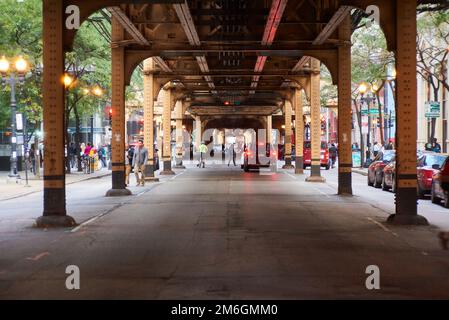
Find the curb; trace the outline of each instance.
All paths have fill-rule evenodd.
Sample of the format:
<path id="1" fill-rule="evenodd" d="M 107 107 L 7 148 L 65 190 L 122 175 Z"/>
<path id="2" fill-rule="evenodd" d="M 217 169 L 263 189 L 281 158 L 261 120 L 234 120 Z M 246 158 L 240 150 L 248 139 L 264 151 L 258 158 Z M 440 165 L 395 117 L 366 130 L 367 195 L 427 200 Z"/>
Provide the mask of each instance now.
<path id="1" fill-rule="evenodd" d="M 107 173 L 103 174 L 92 177 L 90 177 L 66 183 L 66 185 L 76 184 L 77 183 L 90 180 L 103 178 L 104 177 L 112 175 L 111 171 Z M 8 198 L 0 199 L 0 203 L 2 201 L 6 201 L 22 197 L 26 196 L 43 191 L 42 189 L 38 190 L 19 194 Z"/>
<path id="2" fill-rule="evenodd" d="M 367 172 L 359 169 L 352 169 L 353 174 L 354 173 L 357 173 L 363 175 L 363 176 L 367 176 L 368 174 Z"/>

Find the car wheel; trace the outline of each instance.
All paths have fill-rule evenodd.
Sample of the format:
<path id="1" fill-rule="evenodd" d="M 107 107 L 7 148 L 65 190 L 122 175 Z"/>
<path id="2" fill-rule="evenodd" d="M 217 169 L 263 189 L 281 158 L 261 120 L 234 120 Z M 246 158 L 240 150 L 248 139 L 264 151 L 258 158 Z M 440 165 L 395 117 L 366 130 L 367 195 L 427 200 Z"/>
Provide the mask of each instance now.
<path id="1" fill-rule="evenodd" d="M 374 179 L 374 187 L 377 188 L 381 188 L 382 180 L 382 176 L 379 180 L 378 178 L 378 174 L 375 174 Z"/>
<path id="2" fill-rule="evenodd" d="M 329 170 L 331 166 L 330 162 L 329 161 L 325 167 L 326 170 Z"/>
<path id="3" fill-rule="evenodd" d="M 382 179 L 382 190 L 384 191 L 388 191 L 389 189 L 389 187 L 386 183 L 385 178 L 385 174 Z"/>
<path id="4" fill-rule="evenodd" d="M 373 186 L 373 183 L 371 182 L 369 172 L 367 175 L 367 182 L 368 186 Z"/>
<path id="5" fill-rule="evenodd" d="M 435 204 L 437 204 L 441 201 L 440 200 L 436 195 L 435 192 L 435 188 L 433 183 L 431 189 L 431 202 Z"/>

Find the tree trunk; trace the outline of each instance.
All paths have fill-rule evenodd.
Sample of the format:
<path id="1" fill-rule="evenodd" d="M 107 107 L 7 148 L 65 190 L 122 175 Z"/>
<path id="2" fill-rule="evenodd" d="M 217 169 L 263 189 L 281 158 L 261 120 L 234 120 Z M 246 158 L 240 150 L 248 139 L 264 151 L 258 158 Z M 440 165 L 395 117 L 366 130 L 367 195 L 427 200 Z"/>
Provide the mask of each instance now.
<path id="1" fill-rule="evenodd" d="M 355 99 L 353 99 L 353 101 L 356 113 L 356 118 L 358 123 L 360 138 L 360 143 L 361 159 L 361 166 L 363 167 L 364 160 L 365 156 L 364 151 L 364 141 L 362 131 L 361 111 L 357 106 L 357 103 Z"/>
<path id="2" fill-rule="evenodd" d="M 380 133 L 381 144 L 382 146 L 385 144 L 384 135 L 384 117 L 381 115 L 383 114 L 382 109 L 383 105 L 382 107 L 379 94 L 380 89 L 376 92 L 376 96 L 378 105 L 379 119 L 380 121 L 379 125 Z"/>
<path id="3" fill-rule="evenodd" d="M 65 111 L 65 125 L 64 129 L 65 139 L 65 149 L 67 153 L 67 156 L 65 157 L 66 173 L 66 174 L 70 174 L 71 172 L 70 161 L 69 148 L 70 138 L 69 131 L 68 131 L 70 115 L 69 98 L 67 98 L 66 106 Z M 68 94 L 68 92 L 65 93 Z"/>
<path id="4" fill-rule="evenodd" d="M 81 134 L 80 129 L 81 125 L 80 116 L 77 107 L 76 103 L 74 106 L 75 122 L 75 140 L 77 159 L 77 170 L 78 172 L 82 172 L 82 166 L 80 154 L 81 152 L 80 143 L 81 145 Z"/>

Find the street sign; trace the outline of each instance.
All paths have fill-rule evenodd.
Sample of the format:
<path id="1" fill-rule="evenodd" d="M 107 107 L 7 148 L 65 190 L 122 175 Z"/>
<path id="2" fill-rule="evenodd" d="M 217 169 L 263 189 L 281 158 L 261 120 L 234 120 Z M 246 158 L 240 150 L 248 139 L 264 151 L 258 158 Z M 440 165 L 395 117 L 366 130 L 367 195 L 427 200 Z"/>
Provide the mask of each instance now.
<path id="1" fill-rule="evenodd" d="M 431 101 L 425 103 L 425 117 L 430 118 L 439 118 L 440 116 L 440 103 L 438 102 Z"/>
<path id="2" fill-rule="evenodd" d="M 379 110 L 377 109 L 370 109 L 369 112 L 369 114 L 374 115 L 372 114 L 377 115 L 379 114 Z"/>
<path id="3" fill-rule="evenodd" d="M 353 151 L 352 154 L 352 167 L 361 167 L 361 155 L 360 151 Z"/>

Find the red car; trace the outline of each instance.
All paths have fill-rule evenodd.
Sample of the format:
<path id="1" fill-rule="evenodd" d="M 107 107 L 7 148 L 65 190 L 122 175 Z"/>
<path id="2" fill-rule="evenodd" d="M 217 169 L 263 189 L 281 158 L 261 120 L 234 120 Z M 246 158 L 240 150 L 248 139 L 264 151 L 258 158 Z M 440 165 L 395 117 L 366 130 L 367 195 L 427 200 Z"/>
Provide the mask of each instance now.
<path id="1" fill-rule="evenodd" d="M 383 177 L 383 171 L 386 166 L 392 161 L 394 161 L 395 157 L 395 150 L 384 150 L 383 152 L 379 152 L 377 156 L 376 156 L 374 160 L 368 168 L 367 182 L 368 186 L 373 186 L 377 188 L 381 188 Z"/>
<path id="2" fill-rule="evenodd" d="M 418 181 L 417 192 L 419 198 L 423 198 L 425 194 L 431 193 L 433 177 L 434 173 L 435 174 L 440 170 L 448 155 L 444 154 L 432 153 L 425 153 L 418 159 L 417 172 L 417 177 Z"/>
<path id="3" fill-rule="evenodd" d="M 440 170 L 436 170 L 434 174 L 432 178 L 431 195 L 431 201 L 436 204 L 441 202 L 442 199 L 444 207 L 449 208 L 449 157 L 446 157 L 446 159 L 440 168 Z M 436 164 L 434 168 L 436 169 Z"/>
<path id="4" fill-rule="evenodd" d="M 426 152 L 418 155 L 417 164 L 417 191 L 418 197 L 422 199 L 425 195 L 430 193 L 432 185 L 432 178 L 435 173 L 439 170 L 441 166 L 448 156 L 449 155 L 435 153 L 431 152 Z M 391 188 L 394 193 L 395 191 L 395 161 L 393 161 L 384 168 L 382 184 L 382 189 L 387 190 Z"/>
<path id="5" fill-rule="evenodd" d="M 331 166 L 331 160 L 329 156 L 329 149 L 327 145 L 327 143 L 322 141 L 321 144 L 320 159 L 320 163 L 321 167 L 325 167 L 326 170 L 329 170 Z M 311 166 L 311 141 L 305 141 L 304 143 L 303 156 L 303 164 L 304 170 L 307 166 Z"/>

